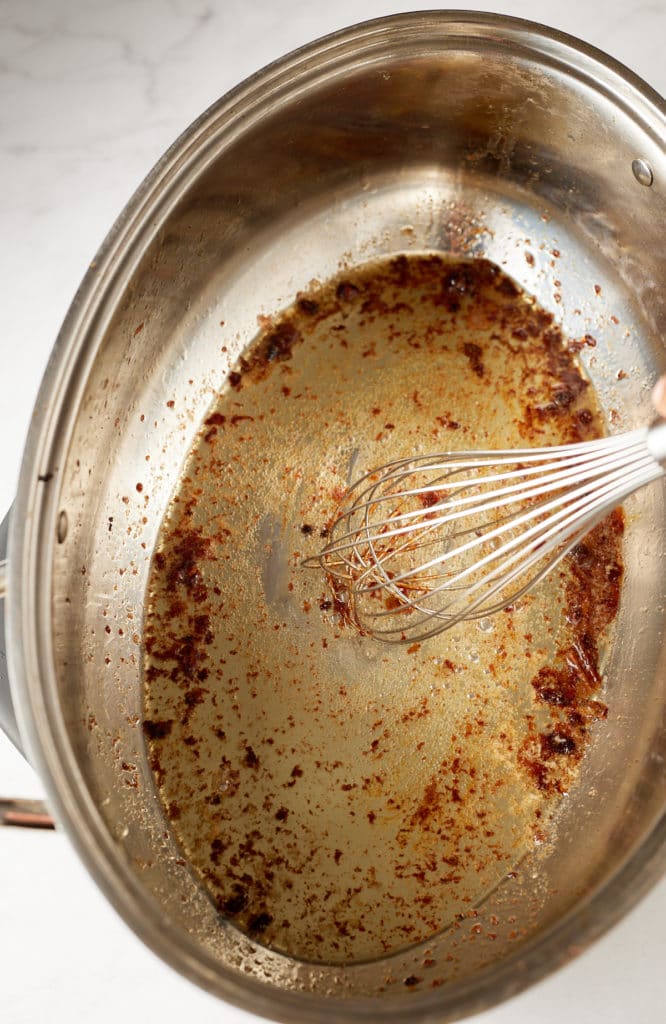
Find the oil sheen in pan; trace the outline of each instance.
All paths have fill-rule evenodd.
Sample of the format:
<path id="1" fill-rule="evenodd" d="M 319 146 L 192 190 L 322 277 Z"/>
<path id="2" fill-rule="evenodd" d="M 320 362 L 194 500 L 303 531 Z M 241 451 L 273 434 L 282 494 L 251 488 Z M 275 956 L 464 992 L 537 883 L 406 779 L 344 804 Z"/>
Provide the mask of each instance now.
<path id="1" fill-rule="evenodd" d="M 622 514 L 614 514 L 533 594 L 489 620 L 460 626 L 421 645 L 388 648 L 353 631 L 319 573 L 302 569 L 301 559 L 316 551 L 352 474 L 411 452 L 553 444 L 589 439 L 603 429 L 592 391 L 575 362 L 578 341 L 566 342 L 548 314 L 493 265 L 483 260 L 453 263 L 437 255 L 409 255 L 363 266 L 298 297 L 290 309 L 266 327 L 234 371 L 200 432 L 164 521 L 150 579 L 145 628 L 145 730 L 159 793 L 186 856 L 223 915 L 265 945 L 308 960 L 333 962 L 369 959 L 427 939 L 470 910 L 546 835 L 552 836 L 558 800 L 573 785 L 594 721 L 607 712 L 599 698 L 602 640 L 617 610 L 621 577 Z"/>

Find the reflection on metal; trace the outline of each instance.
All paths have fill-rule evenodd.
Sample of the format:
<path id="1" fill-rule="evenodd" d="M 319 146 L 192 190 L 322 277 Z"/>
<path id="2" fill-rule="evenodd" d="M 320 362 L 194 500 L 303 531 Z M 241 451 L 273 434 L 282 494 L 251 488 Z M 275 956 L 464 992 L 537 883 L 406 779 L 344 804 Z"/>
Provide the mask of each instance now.
<path id="1" fill-rule="evenodd" d="M 637 181 L 642 185 L 649 187 L 653 184 L 654 177 L 652 169 L 649 163 L 643 159 L 634 159 L 632 162 L 632 171 Z"/>

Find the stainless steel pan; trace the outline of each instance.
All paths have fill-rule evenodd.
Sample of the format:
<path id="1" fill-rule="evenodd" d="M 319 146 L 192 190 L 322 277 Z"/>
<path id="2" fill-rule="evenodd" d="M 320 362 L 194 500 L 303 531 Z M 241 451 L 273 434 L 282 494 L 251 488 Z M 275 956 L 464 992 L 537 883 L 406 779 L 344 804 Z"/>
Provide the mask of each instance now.
<path id="1" fill-rule="evenodd" d="M 331 277 L 343 259 L 354 262 L 410 247 L 485 256 L 500 263 L 578 336 L 582 325 L 598 338 L 586 366 L 609 418 L 620 429 L 647 422 L 650 386 L 666 365 L 666 107 L 647 86 L 605 56 L 560 34 L 508 18 L 442 12 L 401 16 L 352 28 L 290 55 L 236 89 L 203 115 L 172 147 L 122 213 L 81 286 L 57 341 L 37 402 L 9 527 L 7 562 L 0 569 L 8 669 L 21 742 L 46 783 L 53 808 L 100 886 L 138 934 L 177 969 L 227 1000 L 279 1020 L 453 1020 L 504 999 L 575 954 L 618 919 L 659 876 L 666 864 L 664 626 L 664 489 L 655 488 L 634 501 L 626 546 L 627 581 L 608 671 L 609 716 L 588 753 L 584 782 L 568 802 L 556 849 L 524 866 L 521 885 L 499 886 L 485 910 L 519 922 L 516 935 L 501 929 L 494 944 L 472 943 L 454 975 L 448 965 L 450 932 L 431 941 L 429 984 L 406 985 L 421 954 L 410 951 L 371 964 L 329 967 L 296 962 L 253 944 L 220 919 L 182 860 L 155 792 L 141 731 L 141 623 L 146 578 L 160 521 L 197 427 L 234 361 L 256 333 L 257 316 L 283 308 L 312 279 Z M 527 238 L 539 257 L 532 266 L 523 257 Z M 220 320 L 226 321 L 226 352 L 221 352 Z"/>

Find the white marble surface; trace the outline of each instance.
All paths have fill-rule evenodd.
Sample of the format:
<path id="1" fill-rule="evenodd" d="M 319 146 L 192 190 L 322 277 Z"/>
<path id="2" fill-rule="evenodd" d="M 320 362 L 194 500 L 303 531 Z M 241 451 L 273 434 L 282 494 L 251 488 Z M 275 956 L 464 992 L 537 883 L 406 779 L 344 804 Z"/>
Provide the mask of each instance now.
<path id="1" fill-rule="evenodd" d="M 0 329 L 4 370 L 0 443 L 0 513 L 9 505 L 15 490 L 24 438 L 41 375 L 59 326 L 89 260 L 129 196 L 174 137 L 209 104 L 244 77 L 290 49 L 324 33 L 369 17 L 410 9 L 410 5 L 369 0 L 305 0 L 0 0 Z M 0 832 L 0 1017 L 9 1024 L 95 1020 L 96 1024 L 143 1018 L 170 1024 L 183 1018 L 230 1023 L 253 1019 L 212 999 L 175 975 L 139 943 L 100 896 L 62 835 L 5 829 Z M 566 1018 L 577 1024 L 663 1021 L 666 1001 L 666 883 L 662 883 L 620 926 L 576 962 L 512 1002 L 476 1018 L 480 1024 L 555 1024 Z M 512 0 L 502 3 L 480 0 L 480 8 L 532 18 L 572 33 L 608 51 L 666 95 L 666 0 Z M 41 795 L 41 784 L 4 738 L 0 736 L 0 790 L 2 794 Z M 458 9 L 475 6 L 456 0 Z"/>

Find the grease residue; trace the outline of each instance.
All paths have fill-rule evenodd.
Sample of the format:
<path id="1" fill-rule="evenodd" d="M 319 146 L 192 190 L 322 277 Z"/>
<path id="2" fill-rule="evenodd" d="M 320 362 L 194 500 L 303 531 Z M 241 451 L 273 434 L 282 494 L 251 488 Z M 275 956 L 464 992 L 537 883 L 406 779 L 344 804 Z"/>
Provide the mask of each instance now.
<path id="1" fill-rule="evenodd" d="M 261 332 L 205 421 L 164 521 L 150 579 L 145 626 L 145 731 L 159 792 L 188 860 L 223 915 L 263 944 L 309 960 L 336 962 L 369 959 L 427 939 L 470 910 L 547 834 L 562 793 L 573 785 L 595 720 L 603 715 L 601 641 L 617 610 L 621 577 L 621 515 L 617 513 L 591 535 L 536 592 L 488 621 L 462 625 L 426 643 L 388 649 L 348 628 L 321 574 L 302 570 L 301 560 L 317 550 L 352 474 L 412 452 L 552 444 L 588 439 L 602 430 L 593 395 L 574 358 L 582 339 L 566 341 L 547 313 L 487 261 L 450 262 L 437 255 L 409 255 L 361 267 L 298 297 L 293 306 Z"/>

